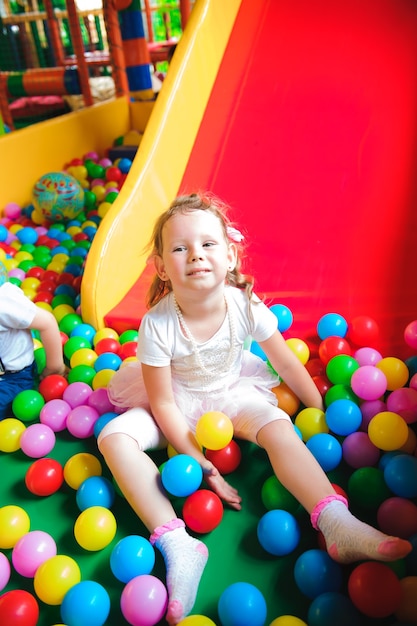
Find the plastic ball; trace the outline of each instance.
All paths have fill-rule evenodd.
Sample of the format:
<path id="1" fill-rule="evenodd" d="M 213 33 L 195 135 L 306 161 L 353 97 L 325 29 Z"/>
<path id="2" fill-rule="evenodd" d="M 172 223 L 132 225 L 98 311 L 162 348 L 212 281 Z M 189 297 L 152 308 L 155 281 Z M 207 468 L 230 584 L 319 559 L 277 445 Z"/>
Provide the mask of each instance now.
<path id="1" fill-rule="evenodd" d="M 361 467 L 369 466 L 369 467 L 377 465 L 380 457 L 380 449 L 374 445 L 366 432 L 354 432 L 347 436 L 342 443 L 342 453 L 344 461 L 351 467 L 357 469 Z"/>
<path id="2" fill-rule="evenodd" d="M 366 616 L 379 619 L 387 617 L 395 612 L 400 605 L 402 597 L 401 585 L 397 576 L 390 567 L 382 563 L 369 561 L 361 564 L 355 567 L 351 573 L 348 580 L 348 591 L 350 598 L 357 609 Z"/>
<path id="3" fill-rule="evenodd" d="M 63 599 L 60 610 L 63 621 L 69 626 L 103 626 L 106 622 L 110 612 L 110 596 L 104 587 L 100 584 L 94 581 L 88 580 L 84 580 L 71 587 Z"/>
<path id="4" fill-rule="evenodd" d="M 28 533 L 22 537 L 15 545 L 12 552 L 12 562 L 15 569 L 19 574 L 25 577 L 33 578 L 38 568 L 43 562 L 57 554 L 57 547 L 55 542 L 51 535 L 43 531 L 37 530 Z"/>
<path id="5" fill-rule="evenodd" d="M 327 425 L 329 426 L 331 432 L 337 435 L 346 436 L 358 430 L 362 421 L 362 414 L 360 409 L 355 402 L 345 399 L 340 399 L 335 401 L 327 408 L 325 413 Z"/>
<path id="6" fill-rule="evenodd" d="M 215 622 L 214 622 L 209 618 L 203 615 L 190 615 L 182 619 L 179 623 L 178 621 L 178 626 L 216 626 Z"/>
<path id="7" fill-rule="evenodd" d="M 299 338 L 290 338 L 286 340 L 286 344 L 290 349 L 304 365 L 307 363 L 310 357 L 310 350 L 306 342 Z"/>
<path id="8" fill-rule="evenodd" d="M 324 471 L 327 472 L 337 468 L 342 458 L 342 447 L 338 440 L 332 435 L 328 433 L 319 433 L 314 435 L 306 442 L 306 446 L 318 462 Z"/>
<path id="9" fill-rule="evenodd" d="M 220 411 L 211 411 L 202 415 L 199 419 L 196 425 L 196 437 L 200 444 L 206 448 L 212 450 L 218 450 L 223 448 L 230 443 L 233 436 L 233 424 L 229 417 Z"/>
<path id="10" fill-rule="evenodd" d="M 41 423 L 51 428 L 53 432 L 58 432 L 62 431 L 66 428 L 67 418 L 72 408 L 65 400 L 58 398 L 47 401 L 40 411 L 39 419 Z"/>
<path id="11" fill-rule="evenodd" d="M 337 336 L 329 336 L 322 340 L 319 346 L 318 352 L 320 359 L 323 364 L 327 365 L 330 360 L 334 357 L 340 355 L 351 355 L 351 348 L 349 342 L 345 338 Z"/>
<path id="12" fill-rule="evenodd" d="M 371 365 L 377 365 L 375 364 L 383 358 L 380 352 L 374 348 L 366 347 L 362 347 L 355 351 L 353 355 L 358 362 L 360 366 Z"/>
<path id="13" fill-rule="evenodd" d="M 76 584 L 80 582 L 81 578 L 81 572 L 79 567 L 75 560 L 71 557 L 66 555 L 55 555 L 42 563 L 36 571 L 34 578 L 34 586 L 35 592 L 41 601 L 46 604 L 55 606 L 61 604 L 67 592 Z"/>
<path id="14" fill-rule="evenodd" d="M 364 400 L 371 401 L 376 400 L 382 396 L 383 396 L 387 389 L 388 383 L 387 379 L 383 371 L 372 365 L 365 365 L 359 367 L 352 375 L 350 384 L 355 394 L 360 398 Z"/>
<path id="15" fill-rule="evenodd" d="M 70 383 L 63 393 L 63 399 L 73 408 L 82 405 L 87 404 L 89 396 L 92 394 L 93 390 L 87 383 L 83 382 L 73 382 L 75 383 Z"/>
<path id="16" fill-rule="evenodd" d="M 388 486 L 395 495 L 405 498 L 413 498 L 417 497 L 417 457 L 405 454 L 399 454 L 390 459 L 386 465 L 384 471 L 384 479 Z"/>
<path id="17" fill-rule="evenodd" d="M 0 451 L 2 452 L 9 453 L 14 452 L 20 449 L 20 440 L 23 433 L 26 429 L 25 424 L 20 420 L 16 418 L 6 418 L 0 421 Z"/>
<path id="18" fill-rule="evenodd" d="M 353 374 L 359 367 L 358 362 L 351 356 L 344 354 L 339 354 L 334 357 L 327 363 L 326 370 L 326 375 L 333 384 L 337 384 L 350 385 L 351 379 Z"/>
<path id="19" fill-rule="evenodd" d="M 109 412 L 114 411 L 114 406 L 110 400 L 108 394 L 107 389 L 103 388 L 95 389 L 88 398 L 87 404 L 97 410 L 100 416 L 105 413 Z"/>
<path id="20" fill-rule="evenodd" d="M 58 222 L 73 219 L 82 212 L 84 205 L 84 190 L 78 181 L 72 175 L 62 172 L 51 172 L 40 177 L 34 186 L 32 194 L 32 201 L 36 211 L 41 214 L 44 218 L 53 222 Z"/>
<path id="21" fill-rule="evenodd" d="M 69 486 L 76 490 L 78 489 L 82 482 L 91 476 L 101 476 L 102 472 L 102 465 L 97 457 L 89 453 L 80 452 L 74 455 L 68 459 L 64 466 L 64 480 Z"/>
<path id="22" fill-rule="evenodd" d="M 222 626 L 239 626 L 242 624 L 249 624 L 252 626 L 264 626 L 267 615 L 267 607 L 265 599 L 260 590 L 252 584 L 245 582 L 235 582 L 226 588 L 220 596 L 218 603 L 218 612 Z"/>
<path id="23" fill-rule="evenodd" d="M 39 617 L 39 607 L 37 602 L 33 595 L 24 590 L 16 589 L 7 592 L 0 596 L 0 613 L 2 623 L 6 625 L 21 626 L 37 626 Z"/>
<path id="24" fill-rule="evenodd" d="M 299 618 L 291 615 L 283 615 L 276 618 L 271 622 L 269 626 L 307 626 L 307 623 Z"/>
<path id="25" fill-rule="evenodd" d="M 40 423 L 29 425 L 27 428 L 22 434 L 20 440 L 20 446 L 23 453 L 32 458 L 39 458 L 45 456 L 54 448 L 56 440 L 54 431 L 47 425 Z"/>
<path id="26" fill-rule="evenodd" d="M 386 404 L 387 410 L 399 414 L 409 425 L 417 421 L 417 390 L 409 387 L 402 387 L 393 391 L 388 395 Z"/>
<path id="27" fill-rule="evenodd" d="M 99 354 L 94 362 L 94 369 L 98 372 L 105 369 L 118 370 L 122 362 L 121 357 L 116 354 L 112 352 L 104 352 Z"/>
<path id="28" fill-rule="evenodd" d="M 68 385 L 68 381 L 64 377 L 57 374 L 53 374 L 45 377 L 39 384 L 38 389 L 41 394 L 46 402 L 47 402 L 53 399 L 62 398 L 63 393 Z"/>
<path id="29" fill-rule="evenodd" d="M 95 423 L 99 417 L 98 411 L 94 408 L 88 405 L 79 405 L 79 406 L 72 408 L 67 417 L 66 426 L 69 432 L 75 437 L 81 439 L 85 439 L 92 436 L 94 433 L 94 427 Z"/>
<path id="30" fill-rule="evenodd" d="M 78 508 L 82 511 L 93 506 L 100 506 L 106 508 L 111 508 L 115 499 L 115 490 L 111 481 L 102 476 L 91 476 L 81 483 L 76 493 L 76 501 Z"/>
<path id="31" fill-rule="evenodd" d="M 303 441 L 307 441 L 314 435 L 320 433 L 328 433 L 329 431 L 325 418 L 325 413 L 320 409 L 309 407 L 301 410 L 297 415 L 295 419 L 295 424 L 301 432 Z"/>
<path id="32" fill-rule="evenodd" d="M 400 448 L 406 443 L 408 436 L 408 426 L 404 419 L 398 414 L 388 411 L 384 411 L 374 416 L 369 423 L 368 428 L 368 435 L 373 444 L 382 450 L 387 451 L 395 450 Z"/>
<path id="33" fill-rule="evenodd" d="M 346 337 L 345 336 L 347 332 L 348 326 L 346 319 L 342 315 L 335 313 L 327 313 L 320 318 L 317 324 L 317 334 L 322 340 L 330 336 Z"/>
<path id="34" fill-rule="evenodd" d="M 286 510 L 294 515 L 298 512 L 300 505 L 298 501 L 282 484 L 275 475 L 272 475 L 266 479 L 261 488 L 261 497 L 263 504 L 267 510 L 280 509 Z"/>
<path id="35" fill-rule="evenodd" d="M 94 435 L 97 439 L 101 431 L 107 423 L 113 419 L 118 416 L 118 413 L 109 411 L 111 412 L 103 413 L 94 424 Z"/>
<path id="36" fill-rule="evenodd" d="M 376 510 L 381 504 L 385 500 L 391 496 L 392 494 L 385 481 L 383 472 L 379 468 L 371 467 L 363 467 L 354 471 L 348 479 L 348 489 L 349 499 L 355 504 L 367 510 Z"/>
<path id="37" fill-rule="evenodd" d="M 330 406 L 334 401 L 342 399 L 350 400 L 354 402 L 358 402 L 358 398 L 349 386 L 344 384 L 333 384 L 328 390 L 325 394 L 324 400 L 326 407 Z"/>
<path id="38" fill-rule="evenodd" d="M 143 537 L 138 535 L 131 535 L 123 538 L 114 546 L 110 556 L 110 567 L 114 576 L 121 582 L 126 583 L 138 576 L 151 573 L 155 563 L 155 552 L 153 547 L 149 541 Z"/>
<path id="39" fill-rule="evenodd" d="M 378 525 L 381 531 L 389 535 L 396 536 L 406 539 L 417 533 L 417 505 L 409 499 L 398 497 L 392 497 L 384 501 L 380 506 L 377 513 L 377 517 Z"/>
<path id="40" fill-rule="evenodd" d="M 228 445 L 221 449 L 217 450 L 206 450 L 205 455 L 208 460 L 210 460 L 222 475 L 226 475 L 236 470 L 241 461 L 241 451 L 239 445 L 235 440 L 231 440 Z"/>
<path id="41" fill-rule="evenodd" d="M 204 489 L 199 489 L 188 496 L 184 503 L 182 512 L 184 521 L 191 530 L 198 533 L 208 533 L 215 529 L 221 522 L 223 515 L 223 505 L 219 496 L 210 490 Z"/>
<path id="42" fill-rule="evenodd" d="M 136 577 L 129 581 L 122 591 L 120 603 L 122 613 L 127 622 L 132 626 L 153 626 L 160 622 L 165 615 L 168 599 L 168 595 L 165 587 L 159 579 L 149 574 L 145 574 Z"/>
<path id="43" fill-rule="evenodd" d="M 100 506 L 93 506 L 82 511 L 76 520 L 74 526 L 74 535 L 78 544 L 86 550 L 93 551 L 97 551 L 102 549 L 111 543 L 115 536 L 117 528 L 116 520 L 114 514 L 107 508 Z"/>
<path id="44" fill-rule="evenodd" d="M 278 319 L 278 330 L 282 333 L 288 330 L 292 326 L 293 320 L 293 315 L 290 309 L 286 306 L 282 304 L 275 304 L 270 307 L 270 309 Z"/>
<path id="45" fill-rule="evenodd" d="M 92 386 L 93 390 L 97 390 L 101 388 L 107 388 L 109 384 L 111 379 L 115 375 L 116 371 L 112 369 L 102 369 L 96 373 L 92 381 Z"/>
<path id="46" fill-rule="evenodd" d="M 30 422 L 38 419 L 41 410 L 45 403 L 43 396 L 37 390 L 25 390 L 18 393 L 15 397 L 12 403 L 12 410 L 15 416 L 16 417 L 24 422 Z"/>
<path id="47" fill-rule="evenodd" d="M 162 483 L 165 489 L 171 494 L 178 497 L 186 497 L 190 495 L 200 487 L 203 477 L 202 469 L 198 462 L 191 456 L 184 454 L 178 454 L 168 459 L 162 470 L 161 477 Z"/>
<path id="48" fill-rule="evenodd" d="M 40 496 L 47 496 L 51 495 L 60 489 L 64 480 L 63 469 L 60 463 L 54 459 L 46 458 L 36 460 L 28 469 L 25 476 L 25 483 L 28 490 L 35 495 Z"/>
<path id="49" fill-rule="evenodd" d="M 343 576 L 341 566 L 330 557 L 326 551 L 318 549 L 311 549 L 304 552 L 297 558 L 294 568 L 294 579 L 299 590 L 307 597 L 311 599 L 315 598 L 323 593 L 333 591 L 338 591 L 342 588 Z"/>
<path id="50" fill-rule="evenodd" d="M 8 583 L 10 578 L 11 570 L 9 559 L 7 557 L 4 553 L 0 552 L 0 592 L 4 589 Z"/>
<path id="51" fill-rule="evenodd" d="M 413 349 L 417 349 L 417 320 L 413 320 L 413 321 L 409 323 L 406 327 L 404 331 L 404 339 L 407 345 Z"/>
<path id="52" fill-rule="evenodd" d="M 6 549 L 13 548 L 19 539 L 24 535 L 29 532 L 30 526 L 30 519 L 28 514 L 22 507 L 15 505 L 7 505 L 0 508 L 0 549 Z"/>
<path id="53" fill-rule="evenodd" d="M 283 556 L 292 553 L 298 545 L 300 540 L 300 530 L 298 522 L 292 514 L 283 510 L 275 509 L 269 511 L 262 516 L 257 525 L 257 535 L 259 542 L 265 551 L 276 556 Z"/>
<path id="54" fill-rule="evenodd" d="M 337 591 L 331 591 L 323 593 L 315 598 L 312 602 L 308 610 L 308 622 L 309 626 L 345 626 L 360 626 L 361 622 L 361 616 L 349 598 L 344 594 Z"/>
<path id="55" fill-rule="evenodd" d="M 401 594 L 402 594 L 401 601 L 394 614 L 397 619 L 405 626 L 409 624 L 417 624 L 417 605 L 416 601 L 417 593 L 417 576 L 405 576 L 400 580 Z"/>
<path id="56" fill-rule="evenodd" d="M 396 357 L 385 357 L 376 364 L 377 368 L 384 372 L 387 380 L 387 390 L 392 391 L 405 386 L 409 378 L 409 371 L 407 365 L 400 359 Z"/>
<path id="57" fill-rule="evenodd" d="M 298 410 L 300 406 L 300 401 L 293 391 L 283 382 L 280 385 L 272 389 L 276 397 L 278 402 L 278 406 L 286 413 L 291 416 L 295 415 Z"/>
<path id="58" fill-rule="evenodd" d="M 348 334 L 347 332 L 348 339 L 358 346 L 362 347 L 369 346 L 373 347 L 379 338 L 379 327 L 376 321 L 369 316 L 364 315 L 360 315 L 351 320 L 348 325 Z"/>

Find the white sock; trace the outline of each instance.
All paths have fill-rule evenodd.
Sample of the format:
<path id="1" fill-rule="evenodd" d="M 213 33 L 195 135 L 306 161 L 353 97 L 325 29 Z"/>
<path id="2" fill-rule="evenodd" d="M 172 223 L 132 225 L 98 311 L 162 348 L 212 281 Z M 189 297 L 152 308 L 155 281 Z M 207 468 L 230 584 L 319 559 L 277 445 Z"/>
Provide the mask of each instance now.
<path id="1" fill-rule="evenodd" d="M 177 624 L 192 610 L 197 593 L 200 580 L 208 558 L 208 550 L 204 543 L 190 536 L 183 527 L 178 527 L 161 534 L 155 543 L 163 556 L 166 567 L 166 581 L 169 599 L 166 617 L 167 622 L 172 625 Z"/>
<path id="2" fill-rule="evenodd" d="M 359 520 L 351 514 L 344 502 L 333 499 L 326 503 L 319 513 L 315 527 L 323 533 L 329 555 L 336 561 L 340 563 L 350 563 L 362 560 L 393 561 L 404 557 L 411 551 L 412 547 L 408 541 L 395 537 L 388 536 L 369 525 Z"/>

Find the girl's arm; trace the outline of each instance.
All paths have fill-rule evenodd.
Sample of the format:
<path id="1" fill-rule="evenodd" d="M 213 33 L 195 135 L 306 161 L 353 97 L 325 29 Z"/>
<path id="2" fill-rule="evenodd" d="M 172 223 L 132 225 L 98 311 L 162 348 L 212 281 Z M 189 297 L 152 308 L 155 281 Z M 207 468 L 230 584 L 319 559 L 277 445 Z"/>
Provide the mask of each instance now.
<path id="1" fill-rule="evenodd" d="M 44 378 L 48 375 L 55 374 L 65 375 L 68 372 L 63 359 L 63 352 L 61 336 L 57 322 L 53 314 L 37 306 L 37 311 L 29 329 L 39 331 L 41 341 L 45 350 L 46 358 L 46 365 L 44 369 L 40 374 L 40 378 Z"/>
<path id="2" fill-rule="evenodd" d="M 271 365 L 283 380 L 292 390 L 306 407 L 315 407 L 324 410 L 322 397 L 310 375 L 307 370 L 298 358 L 287 345 L 281 333 L 277 330 L 269 339 L 259 344 L 267 356 Z"/>
<path id="3" fill-rule="evenodd" d="M 234 488 L 226 482 L 215 467 L 204 455 L 201 448 L 176 403 L 171 384 L 171 370 L 170 366 L 162 367 L 155 367 L 142 364 L 143 377 L 153 417 L 166 438 L 178 453 L 189 455 L 196 459 L 203 469 L 205 480 L 214 491 L 233 508 L 240 509 L 240 498 Z"/>

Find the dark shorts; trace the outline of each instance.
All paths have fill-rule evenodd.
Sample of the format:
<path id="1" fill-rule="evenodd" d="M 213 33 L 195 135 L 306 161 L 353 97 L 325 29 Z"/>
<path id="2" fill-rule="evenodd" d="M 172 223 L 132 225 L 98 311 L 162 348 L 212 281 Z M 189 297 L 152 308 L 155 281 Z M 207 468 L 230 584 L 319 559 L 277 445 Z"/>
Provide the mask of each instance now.
<path id="1" fill-rule="evenodd" d="M 12 409 L 12 403 L 17 394 L 25 390 L 35 389 L 36 385 L 36 364 L 34 363 L 19 371 L 14 373 L 6 373 L 0 376 L 0 420 L 13 416 Z"/>

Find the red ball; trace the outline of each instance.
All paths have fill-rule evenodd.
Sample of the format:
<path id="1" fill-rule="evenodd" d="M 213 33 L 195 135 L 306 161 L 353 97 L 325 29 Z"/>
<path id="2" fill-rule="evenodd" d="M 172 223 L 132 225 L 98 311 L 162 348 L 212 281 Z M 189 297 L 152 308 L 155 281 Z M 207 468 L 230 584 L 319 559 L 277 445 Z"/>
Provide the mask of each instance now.
<path id="1" fill-rule="evenodd" d="M 64 480 L 64 475 L 63 468 L 59 462 L 50 458 L 41 458 L 34 462 L 28 469 L 25 476 L 25 483 L 28 490 L 35 495 L 40 496 L 48 496 L 59 490 Z"/>
<path id="2" fill-rule="evenodd" d="M 205 455 L 207 459 L 211 461 L 221 474 L 227 474 L 236 470 L 240 463 L 241 459 L 241 451 L 239 446 L 235 440 L 231 440 L 229 444 L 223 448 L 218 450 L 206 450 Z"/>
<path id="3" fill-rule="evenodd" d="M 379 337 L 379 328 L 377 322 L 369 316 L 362 315 L 356 317 L 349 322 L 347 336 L 355 345 L 362 347 L 368 346 L 373 348 Z"/>
<path id="4" fill-rule="evenodd" d="M 95 352 L 99 355 L 106 353 L 111 353 L 118 354 L 121 347 L 119 341 L 113 338 L 109 337 L 108 338 L 104 338 L 97 342 L 94 348 Z"/>
<path id="5" fill-rule="evenodd" d="M 384 501 L 379 508 L 377 514 L 378 527 L 386 534 L 396 536 L 407 539 L 417 533 L 417 506 L 413 501 L 400 497 L 391 497 Z"/>
<path id="6" fill-rule="evenodd" d="M 312 379 L 314 382 L 322 397 L 324 398 L 324 397 L 331 386 L 332 388 L 332 384 L 329 380 L 326 375 L 323 375 L 319 376 L 314 376 Z"/>
<path id="7" fill-rule="evenodd" d="M 54 296 L 53 294 L 53 290 L 49 291 L 38 291 L 34 297 L 32 301 L 36 303 L 39 302 L 50 304 L 51 304 L 52 301 Z"/>
<path id="8" fill-rule="evenodd" d="M 324 375 L 326 370 L 325 365 L 321 359 L 319 358 L 310 358 L 305 365 L 305 367 L 309 373 L 311 377 L 320 376 Z"/>
<path id="9" fill-rule="evenodd" d="M 215 529 L 221 522 L 223 515 L 223 504 L 218 495 L 209 490 L 204 489 L 200 489 L 191 494 L 185 501 L 183 508 L 183 518 L 187 526 L 193 531 L 199 533 L 206 533 Z"/>
<path id="10" fill-rule="evenodd" d="M 135 341 L 129 341 L 127 342 L 126 342 L 120 346 L 118 354 L 123 361 L 127 358 L 136 356 L 137 348 L 137 342 Z"/>
<path id="11" fill-rule="evenodd" d="M 383 563 L 369 561 L 359 565 L 352 571 L 348 580 L 348 591 L 351 601 L 360 612 L 369 617 L 374 618 L 384 618 L 393 614 L 398 608 L 402 600 L 402 591 L 400 582 L 398 577 L 392 569 Z"/>
<path id="12" fill-rule="evenodd" d="M 6 625 L 21 626 L 36 626 L 39 618 L 39 606 L 34 596 L 27 591 L 18 589 L 7 592 L 0 596 L 0 609 L 1 623 Z"/>
<path id="13" fill-rule="evenodd" d="M 56 374 L 52 374 L 45 377 L 39 384 L 38 390 L 45 400 L 47 402 L 53 399 L 61 399 L 65 390 L 69 384 L 67 380 L 63 376 Z"/>
<path id="14" fill-rule="evenodd" d="M 322 362 L 326 364 L 335 356 L 342 354 L 350 356 L 352 353 L 350 346 L 347 340 L 341 337 L 335 336 L 329 336 L 320 343 L 318 353 L 319 351 L 319 356 Z"/>

